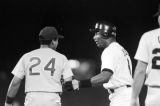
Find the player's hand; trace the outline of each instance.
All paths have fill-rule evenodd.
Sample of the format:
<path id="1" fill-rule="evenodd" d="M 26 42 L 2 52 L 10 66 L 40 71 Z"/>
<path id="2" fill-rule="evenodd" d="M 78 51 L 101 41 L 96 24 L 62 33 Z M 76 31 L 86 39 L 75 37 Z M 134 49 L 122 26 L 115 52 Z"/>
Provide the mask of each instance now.
<path id="1" fill-rule="evenodd" d="M 75 90 L 79 90 L 79 81 L 75 79 L 73 80 L 72 81 L 73 89 Z"/>
<path id="2" fill-rule="evenodd" d="M 141 106 L 139 104 L 139 100 L 137 99 L 131 99 L 131 101 L 130 106 Z"/>
<path id="3" fill-rule="evenodd" d="M 14 106 L 11 104 L 5 103 L 5 106 Z"/>

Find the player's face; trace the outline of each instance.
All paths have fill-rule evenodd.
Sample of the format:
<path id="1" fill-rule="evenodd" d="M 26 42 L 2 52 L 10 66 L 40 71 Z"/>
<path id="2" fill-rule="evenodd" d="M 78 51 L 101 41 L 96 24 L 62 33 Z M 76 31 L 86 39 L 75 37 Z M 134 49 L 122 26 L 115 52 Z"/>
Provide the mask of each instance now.
<path id="1" fill-rule="evenodd" d="M 52 49 L 56 50 L 56 49 L 58 45 L 58 38 L 54 38 L 56 39 L 53 39 L 51 45 L 50 45 Z"/>
<path id="2" fill-rule="evenodd" d="M 98 32 L 96 33 L 95 34 L 93 38 L 98 47 L 103 47 L 101 48 L 106 47 L 105 39 L 103 39 L 102 35 Z"/>

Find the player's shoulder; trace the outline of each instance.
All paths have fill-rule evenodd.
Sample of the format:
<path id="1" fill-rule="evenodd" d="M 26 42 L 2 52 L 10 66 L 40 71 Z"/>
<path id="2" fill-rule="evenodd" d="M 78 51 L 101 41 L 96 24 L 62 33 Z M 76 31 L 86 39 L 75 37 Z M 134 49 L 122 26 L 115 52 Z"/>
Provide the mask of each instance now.
<path id="1" fill-rule="evenodd" d="M 159 33 L 160 32 L 160 28 L 155 28 L 157 29 L 153 29 L 146 32 L 147 33 Z"/>
<path id="2" fill-rule="evenodd" d="M 66 55 L 59 52 L 56 53 L 62 58 L 65 59 L 67 59 Z"/>
<path id="3" fill-rule="evenodd" d="M 148 42 L 153 41 L 154 38 L 155 40 L 156 36 L 159 36 L 160 34 L 160 28 L 158 28 L 156 29 L 150 30 L 144 33 L 143 34 L 140 39 L 141 42 Z"/>
<path id="4" fill-rule="evenodd" d="M 121 50 L 123 48 L 122 45 L 117 42 L 113 42 L 110 46 L 110 49 L 114 51 L 119 50 Z"/>
<path id="5" fill-rule="evenodd" d="M 27 52 L 22 55 L 21 58 L 22 59 L 27 59 L 31 54 L 34 50 Z"/>
<path id="6" fill-rule="evenodd" d="M 67 59 L 66 55 L 62 53 L 52 49 L 50 49 L 56 56 L 62 59 Z"/>
<path id="7" fill-rule="evenodd" d="M 43 51 L 43 50 L 39 48 L 37 49 L 36 49 L 29 51 L 24 54 L 23 53 L 23 58 L 27 59 L 28 58 L 33 57 L 37 56 L 36 57 L 42 53 Z"/>
<path id="8" fill-rule="evenodd" d="M 39 49 L 35 49 L 33 50 L 32 50 L 28 52 L 27 51 L 24 55 L 25 57 L 32 54 L 37 52 Z"/>
<path id="9" fill-rule="evenodd" d="M 34 56 L 42 56 L 43 58 L 44 54 L 46 57 L 46 55 L 51 56 L 53 56 L 63 60 L 63 59 L 67 59 L 67 57 L 63 54 L 55 50 L 49 48 L 41 49 L 43 48 L 40 48 L 36 49 L 24 54 L 24 57 L 27 58 Z"/>
<path id="10" fill-rule="evenodd" d="M 113 42 L 106 48 L 105 48 L 103 52 L 106 53 L 114 54 L 115 53 L 121 49 L 123 47 L 117 42 Z"/>
<path id="11" fill-rule="evenodd" d="M 159 35 L 160 33 L 160 28 L 155 28 L 157 29 L 150 30 L 146 32 L 141 36 L 144 38 L 149 38 L 155 35 Z"/>

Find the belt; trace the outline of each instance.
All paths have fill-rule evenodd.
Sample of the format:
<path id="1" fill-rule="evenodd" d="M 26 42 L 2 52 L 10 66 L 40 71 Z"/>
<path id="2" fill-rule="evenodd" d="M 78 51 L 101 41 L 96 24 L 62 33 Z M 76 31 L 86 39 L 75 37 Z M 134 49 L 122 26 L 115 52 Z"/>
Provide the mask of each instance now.
<path id="1" fill-rule="evenodd" d="M 130 85 L 123 85 L 125 86 L 120 86 L 120 87 L 113 89 L 114 88 L 107 89 L 112 93 L 116 92 L 115 91 L 115 89 L 119 89 L 118 88 L 126 86 L 127 88 L 132 86 Z"/>
<path id="2" fill-rule="evenodd" d="M 153 88 L 160 88 L 160 86 L 158 85 L 148 85 L 148 87 Z"/>
<path id="3" fill-rule="evenodd" d="M 62 92 L 55 92 L 43 91 L 30 91 L 26 93 L 30 93 L 32 92 L 39 93 L 37 92 L 41 93 L 54 93 L 59 95 L 60 97 L 62 94 Z"/>

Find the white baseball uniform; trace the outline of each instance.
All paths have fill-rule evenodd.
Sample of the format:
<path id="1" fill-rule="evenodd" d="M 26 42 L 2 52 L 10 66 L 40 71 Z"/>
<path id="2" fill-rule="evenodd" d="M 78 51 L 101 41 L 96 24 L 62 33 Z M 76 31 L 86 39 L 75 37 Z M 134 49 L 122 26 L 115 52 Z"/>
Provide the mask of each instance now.
<path id="1" fill-rule="evenodd" d="M 108 46 L 110 47 L 105 48 L 102 54 L 101 59 L 102 63 L 101 70 L 103 70 L 105 68 L 109 69 L 113 71 L 113 74 L 110 79 L 108 83 L 103 84 L 104 88 L 107 89 L 108 89 L 109 93 L 110 93 L 109 98 L 111 102 L 110 101 L 110 106 L 129 106 L 130 102 L 131 90 L 130 84 L 131 85 L 133 80 L 132 77 L 132 65 L 131 60 L 127 52 L 119 43 L 115 42 L 112 43 Z M 111 93 L 110 89 L 112 89 L 115 91 Z"/>
<path id="2" fill-rule="evenodd" d="M 61 78 L 62 74 L 64 79 L 69 77 L 73 76 L 73 74 L 69 65 L 68 60 L 65 56 L 61 54 L 56 51 L 49 48 L 41 48 L 32 51 L 23 55 L 17 64 L 12 72 L 14 75 L 22 79 L 25 77 L 25 89 L 26 95 L 25 102 L 25 106 L 60 106 L 61 104 L 60 98 L 58 94 L 60 92 L 62 92 Z"/>
<path id="3" fill-rule="evenodd" d="M 146 101 L 146 106 L 160 106 L 160 99 L 159 101 L 160 95 L 160 28 L 144 33 L 141 38 L 139 44 L 135 57 L 136 60 L 139 60 L 148 63 L 148 64 L 146 72 L 146 79 L 145 83 L 148 87 L 147 97 L 145 103 Z"/>

